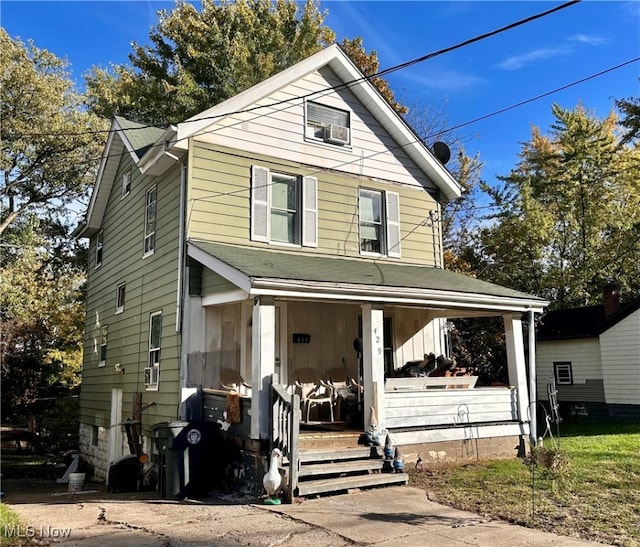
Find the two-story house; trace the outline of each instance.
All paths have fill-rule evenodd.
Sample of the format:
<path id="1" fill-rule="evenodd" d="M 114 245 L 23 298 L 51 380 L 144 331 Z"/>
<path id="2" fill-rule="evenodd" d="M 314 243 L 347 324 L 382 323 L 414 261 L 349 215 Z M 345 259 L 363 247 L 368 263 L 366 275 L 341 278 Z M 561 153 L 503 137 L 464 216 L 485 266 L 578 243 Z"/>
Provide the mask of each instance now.
<path id="1" fill-rule="evenodd" d="M 242 398 L 242 416 L 216 415 L 227 431 L 243 438 L 242 449 L 262 462 L 274 440 L 273 381 L 290 386 L 311 370 L 319 380 L 338 369 L 360 386 L 357 396 L 366 429 L 373 418 L 407 454 L 421 452 L 425 458 L 508 453 L 530 432 L 522 315 L 540 313 L 547 303 L 538 298 L 443 270 L 441 208 L 449 200 L 459 196 L 461 189 L 446 168 L 342 52 L 336 44 L 195 117 L 165 129 L 151 128 L 115 118 L 86 217 L 77 234 L 91 239 L 80 429 L 82 455 L 94 463 L 97 476 L 105 476 L 108 462 L 126 452 L 120 423 L 127 418 L 140 418 L 144 450 L 154 455 L 154 423 L 197 417 L 188 401 L 203 391 L 215 400 L 202 415 L 209 418 L 221 409 L 229 371 L 247 383 L 234 382 Z M 503 316 L 511 388 L 433 389 L 386 385 L 385 379 L 407 362 L 445 353 L 446 318 Z M 350 423 L 332 414 L 329 419 L 347 429 Z M 329 414 L 321 403 L 312 412 Z"/>

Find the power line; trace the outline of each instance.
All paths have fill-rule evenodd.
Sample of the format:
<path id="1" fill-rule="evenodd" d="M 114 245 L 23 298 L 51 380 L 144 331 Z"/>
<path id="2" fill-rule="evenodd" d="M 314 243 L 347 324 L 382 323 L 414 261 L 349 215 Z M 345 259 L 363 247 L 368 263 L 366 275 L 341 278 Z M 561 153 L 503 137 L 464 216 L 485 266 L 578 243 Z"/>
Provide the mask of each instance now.
<path id="1" fill-rule="evenodd" d="M 274 102 L 268 105 L 262 105 L 209 117 L 198 118 L 193 120 L 186 120 L 179 123 L 183 124 L 208 120 L 213 120 L 232 115 L 252 112 L 259 109 L 272 107 L 301 100 L 327 92 L 336 91 L 347 88 L 364 81 L 369 81 L 422 62 L 507 31 L 543 17 L 581 2 L 583 0 L 572 0 L 559 6 L 534 15 L 481 35 L 474 37 L 452 46 L 424 55 L 420 57 L 388 68 L 371 75 L 365 76 L 317 91 L 292 98 Z M 51 136 L 75 136 L 106 133 L 110 134 L 112 130 L 95 130 L 73 133 L 41 133 L 23 134 L 28 137 Z M 157 128 L 157 126 L 147 124 L 139 127 L 127 129 L 131 131 Z"/>
<path id="2" fill-rule="evenodd" d="M 432 135 L 426 135 L 423 140 L 419 138 L 405 144 L 413 144 L 429 138 L 435 138 L 443 134 L 466 126 L 500 114 L 564 90 L 621 68 L 635 62 L 640 61 L 640 56 L 629 60 L 586 77 L 530 98 L 454 126 L 440 131 Z M 355 158 L 349 161 L 334 165 L 333 167 L 321 170 L 313 170 L 306 174 L 310 175 L 316 174 L 327 170 L 334 169 L 358 162 L 360 162 L 364 159 L 370 159 L 376 156 L 393 150 L 403 148 L 399 145 L 395 147 L 389 147 L 382 151 L 373 153 L 367 156 Z M 199 200 L 205 200 L 214 198 L 248 191 L 247 187 L 242 189 L 226 192 L 218 192 L 202 198 L 195 198 Z M 227 155 L 240 155 L 230 152 L 220 151 L 219 153 Z M 269 162 L 278 164 L 277 160 Z M 286 167 L 288 164 L 279 164 Z"/>

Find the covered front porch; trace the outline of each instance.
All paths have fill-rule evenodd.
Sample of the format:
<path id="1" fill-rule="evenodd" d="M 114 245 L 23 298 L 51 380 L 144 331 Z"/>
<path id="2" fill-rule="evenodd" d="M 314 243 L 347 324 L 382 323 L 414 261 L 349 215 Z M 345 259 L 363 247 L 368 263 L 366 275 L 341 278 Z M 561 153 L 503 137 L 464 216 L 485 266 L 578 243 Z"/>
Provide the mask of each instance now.
<path id="1" fill-rule="evenodd" d="M 334 444 L 338 432 L 362 434 L 376 424 L 383 445 L 387 434 L 409 462 L 419 454 L 422 460 L 516 454 L 531 431 L 523 319 L 530 320 L 547 304 L 534 297 L 435 268 L 331 258 L 303 257 L 293 254 L 215 244 L 196 243 L 188 248 L 192 263 L 191 278 L 199 270 L 200 294 L 191 294 L 186 305 L 189 339 L 185 341 L 183 384 L 185 393 L 201 387 L 205 393 L 205 416 L 222 423 L 228 432 L 243 438 L 263 456 L 275 445 L 283 449 L 290 462 L 307 440 L 312 438 L 315 447 Z M 503 319 L 509 376 L 507 386 L 479 386 L 475 376 L 473 382 L 461 383 L 452 377 L 395 378 L 406 362 L 422 360 L 426 354 L 445 355 L 451 351 L 446 342 L 446 321 L 453 317 L 499 317 Z M 310 408 L 299 385 L 313 383 L 327 386 L 326 397 Z M 229 393 L 236 393 L 242 412 L 229 408 Z M 322 276 L 321 265 L 328 272 L 325 280 L 309 278 Z M 363 440 L 357 434 L 349 438 Z"/>

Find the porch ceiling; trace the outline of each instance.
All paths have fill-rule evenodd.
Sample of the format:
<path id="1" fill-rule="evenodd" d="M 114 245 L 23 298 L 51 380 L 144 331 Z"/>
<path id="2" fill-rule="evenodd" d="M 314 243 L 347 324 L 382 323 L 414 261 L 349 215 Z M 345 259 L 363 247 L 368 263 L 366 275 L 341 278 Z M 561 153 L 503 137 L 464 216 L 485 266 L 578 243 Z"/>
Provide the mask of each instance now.
<path id="1" fill-rule="evenodd" d="M 238 286 L 252 296 L 267 295 L 286 297 L 339 299 L 430 306 L 451 309 L 475 309 L 509 311 L 542 311 L 549 303 L 534 296 L 453 272 L 426 266 L 401 264 L 387 259 L 377 260 L 302 254 L 298 252 L 276 251 L 255 247 L 223 244 L 200 240 L 189 240 L 188 252 L 191 257 Z"/>

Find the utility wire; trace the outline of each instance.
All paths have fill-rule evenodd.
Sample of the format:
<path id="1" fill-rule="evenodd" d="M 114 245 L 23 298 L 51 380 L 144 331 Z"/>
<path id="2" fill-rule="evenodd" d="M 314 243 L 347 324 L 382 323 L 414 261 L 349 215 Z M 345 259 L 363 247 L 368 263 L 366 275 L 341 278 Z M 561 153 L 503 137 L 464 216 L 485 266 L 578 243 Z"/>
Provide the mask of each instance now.
<path id="1" fill-rule="evenodd" d="M 242 110 L 238 110 L 214 116 L 199 118 L 192 120 L 184 120 L 181 124 L 200 122 L 206 120 L 213 120 L 232 115 L 251 112 L 257 109 L 268 108 L 319 95 L 324 92 L 336 91 L 347 88 L 364 81 L 369 81 L 422 62 L 507 31 L 581 2 L 583 0 L 572 0 L 561 5 L 510 24 L 492 31 L 472 38 L 457 44 L 428 54 L 412 60 L 393 66 L 374 74 L 362 77 L 317 91 L 295 97 L 274 102 L 268 105 L 261 105 Z M 112 129 L 107 130 L 95 130 L 73 133 L 41 133 L 23 134 L 28 137 L 51 136 L 75 136 L 92 134 L 111 133 Z M 158 126 L 149 124 L 127 130 L 131 131 L 158 128 Z"/>

